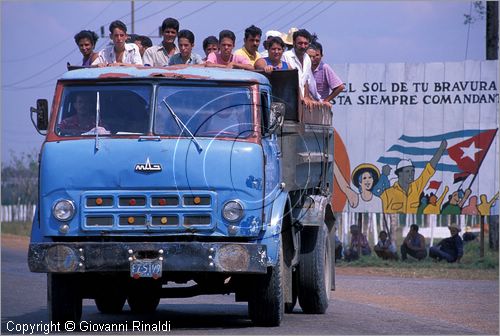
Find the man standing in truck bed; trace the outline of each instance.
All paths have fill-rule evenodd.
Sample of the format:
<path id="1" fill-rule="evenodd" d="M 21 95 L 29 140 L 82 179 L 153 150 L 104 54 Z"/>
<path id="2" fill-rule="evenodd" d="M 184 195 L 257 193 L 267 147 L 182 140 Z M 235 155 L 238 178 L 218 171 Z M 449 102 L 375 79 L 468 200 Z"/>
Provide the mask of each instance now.
<path id="1" fill-rule="evenodd" d="M 293 33 L 293 49 L 285 52 L 283 57 L 290 67 L 298 70 L 299 84 L 302 96 L 306 102 L 313 100 L 321 101 L 321 97 L 317 91 L 316 84 L 311 67 L 311 60 L 309 56 L 306 52 L 309 46 L 311 39 L 311 35 L 306 29 L 301 29 Z"/>
<path id="2" fill-rule="evenodd" d="M 162 34 L 163 38 L 162 42 L 158 45 L 153 46 L 147 49 L 144 54 L 143 59 L 145 65 L 154 66 L 167 66 L 169 62 L 170 57 L 179 52 L 179 50 L 175 44 L 175 40 L 177 36 L 179 29 L 179 23 L 177 19 L 172 18 L 168 18 L 163 21 L 161 29 Z"/>

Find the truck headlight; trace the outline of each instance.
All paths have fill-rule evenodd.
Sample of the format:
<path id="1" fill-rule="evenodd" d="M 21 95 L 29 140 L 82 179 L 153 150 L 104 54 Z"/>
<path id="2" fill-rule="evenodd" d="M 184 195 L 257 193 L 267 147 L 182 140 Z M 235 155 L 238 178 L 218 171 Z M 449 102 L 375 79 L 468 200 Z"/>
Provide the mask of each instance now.
<path id="1" fill-rule="evenodd" d="M 68 221 L 72 219 L 75 213 L 75 207 L 74 202 L 70 200 L 63 199 L 55 202 L 52 209 L 52 214 L 53 212 L 54 217 L 60 221 Z"/>
<path id="2" fill-rule="evenodd" d="M 239 201 L 229 201 L 224 204 L 222 211 L 223 218 L 230 222 L 235 222 L 239 221 L 243 217 L 244 211 L 243 207 Z"/>

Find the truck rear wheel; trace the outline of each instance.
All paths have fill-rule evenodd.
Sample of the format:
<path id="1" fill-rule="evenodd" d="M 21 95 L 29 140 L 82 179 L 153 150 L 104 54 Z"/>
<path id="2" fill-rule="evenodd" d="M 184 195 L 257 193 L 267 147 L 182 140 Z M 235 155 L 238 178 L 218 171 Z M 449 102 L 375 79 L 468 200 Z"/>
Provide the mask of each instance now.
<path id="1" fill-rule="evenodd" d="M 132 281 L 129 287 L 129 292 L 127 300 L 130 308 L 133 313 L 143 314 L 146 313 L 151 313 L 155 312 L 160 301 L 161 280 L 145 279 L 142 280 L 132 280 Z"/>
<path id="2" fill-rule="evenodd" d="M 313 228 L 303 232 L 302 240 L 300 264 L 299 269 L 299 287 L 298 294 L 299 304 L 305 313 L 314 314 L 324 314 L 328 307 L 330 295 L 330 286 L 332 273 L 331 264 L 331 248 L 330 241 L 328 237 L 328 229 L 324 223 L 321 227 Z"/>
<path id="3" fill-rule="evenodd" d="M 59 322 L 63 323 L 68 321 L 72 321 L 76 323 L 80 321 L 82 313 L 82 298 L 79 291 L 80 287 L 77 274 L 61 274 L 47 273 L 47 294 L 49 318 L 52 322 Z"/>
<path id="4" fill-rule="evenodd" d="M 283 317 L 284 313 L 283 280 L 282 276 L 283 268 L 282 246 L 281 244 L 278 252 L 279 256 L 277 264 L 273 267 L 268 268 L 268 271 L 266 275 L 259 275 L 253 283 L 254 289 L 251 294 L 248 304 L 249 315 L 252 321 L 258 326 L 263 326 L 270 327 L 279 326 Z"/>

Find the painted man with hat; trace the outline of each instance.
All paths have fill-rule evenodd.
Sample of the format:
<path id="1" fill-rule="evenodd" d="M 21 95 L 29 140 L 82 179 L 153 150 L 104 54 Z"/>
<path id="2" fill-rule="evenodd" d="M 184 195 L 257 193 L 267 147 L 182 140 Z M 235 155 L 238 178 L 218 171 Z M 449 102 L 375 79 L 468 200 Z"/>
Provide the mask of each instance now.
<path id="1" fill-rule="evenodd" d="M 410 159 L 401 159 L 396 168 L 395 173 L 398 177 L 398 181 L 394 183 L 393 187 L 388 188 L 380 195 L 383 203 L 384 213 L 407 213 L 412 214 L 416 213 L 419 205 L 420 196 L 428 182 L 435 173 L 437 164 L 447 147 L 447 141 L 443 140 L 431 159 L 427 164 L 419 177 L 415 180 L 415 167 Z"/>
<path id="2" fill-rule="evenodd" d="M 461 231 L 460 227 L 455 224 L 451 224 L 448 228 L 449 228 L 451 236 L 442 240 L 435 246 L 430 247 L 428 256 L 439 261 L 443 259 L 450 263 L 455 262 L 459 262 L 463 255 L 463 243 L 462 239 L 459 235 L 460 230 Z"/>

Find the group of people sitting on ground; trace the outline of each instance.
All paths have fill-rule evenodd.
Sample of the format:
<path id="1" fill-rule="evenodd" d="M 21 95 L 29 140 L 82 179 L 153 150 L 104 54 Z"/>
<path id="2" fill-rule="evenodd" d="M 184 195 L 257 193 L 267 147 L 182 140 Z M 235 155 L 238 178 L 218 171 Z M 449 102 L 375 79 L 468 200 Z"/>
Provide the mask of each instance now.
<path id="1" fill-rule="evenodd" d="M 185 29 L 179 31 L 180 25 L 176 18 L 167 18 L 162 22 L 161 30 L 163 39 L 160 44 L 154 46 L 148 37 L 139 35 L 128 36 L 126 24 L 118 20 L 112 22 L 109 27 L 111 43 L 97 53 L 95 49 L 98 37 L 93 31 L 84 30 L 75 35 L 75 41 L 83 55 L 82 66 L 93 67 L 98 67 L 124 65 L 143 65 L 157 67 L 171 66 L 179 64 L 187 64 L 210 67 L 218 67 L 251 70 L 261 70 L 269 73 L 276 70 L 298 69 L 299 81 L 302 96 L 307 104 L 317 102 L 330 105 L 330 101 L 338 95 L 344 88 L 344 84 L 329 65 L 322 62 L 323 49 L 316 36 L 310 34 L 307 30 L 292 28 L 287 35 L 271 29 L 266 33 L 263 45 L 265 50 L 262 54 L 258 52 L 263 30 L 253 25 L 245 29 L 243 46 L 234 52 L 236 37 L 231 30 L 222 30 L 219 34 L 218 40 L 215 36 L 208 36 L 203 42 L 204 58 L 193 52 L 195 37 L 192 31 Z"/>
<path id="2" fill-rule="evenodd" d="M 417 224 L 412 224 L 408 233 L 400 247 L 401 256 L 401 260 L 406 261 L 409 256 L 419 261 L 425 259 L 427 255 L 437 261 L 445 260 L 450 263 L 455 262 L 459 262 L 463 255 L 463 250 L 464 242 L 472 241 L 476 239 L 476 235 L 471 232 L 471 228 L 467 227 L 462 239 L 459 234 L 461 228 L 455 224 L 448 226 L 451 236 L 442 240 L 435 245 L 430 247 L 428 254 L 426 246 L 425 238 L 422 234 L 418 233 L 419 228 Z M 351 261 L 359 259 L 360 255 L 366 256 L 371 255 L 371 249 L 368 241 L 366 237 L 360 230 L 358 225 L 351 225 L 350 230 L 351 236 L 350 245 L 343 250 L 342 244 L 336 235 L 335 260 L 340 260 L 343 254 L 345 261 Z M 385 260 L 399 260 L 396 245 L 390 238 L 386 231 L 380 231 L 379 236 L 379 240 L 373 248 L 377 256 Z"/>

